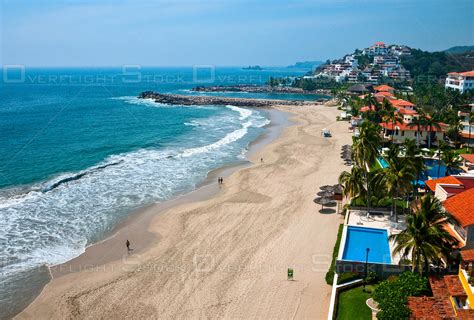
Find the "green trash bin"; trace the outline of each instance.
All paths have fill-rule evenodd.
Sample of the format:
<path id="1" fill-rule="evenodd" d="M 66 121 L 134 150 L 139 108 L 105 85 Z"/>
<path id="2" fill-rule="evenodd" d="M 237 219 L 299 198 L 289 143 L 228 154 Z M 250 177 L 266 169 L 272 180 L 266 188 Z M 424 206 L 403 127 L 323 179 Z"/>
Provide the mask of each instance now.
<path id="1" fill-rule="evenodd" d="M 288 280 L 293 280 L 294 274 L 294 272 L 292 268 L 288 268 L 287 274 Z"/>

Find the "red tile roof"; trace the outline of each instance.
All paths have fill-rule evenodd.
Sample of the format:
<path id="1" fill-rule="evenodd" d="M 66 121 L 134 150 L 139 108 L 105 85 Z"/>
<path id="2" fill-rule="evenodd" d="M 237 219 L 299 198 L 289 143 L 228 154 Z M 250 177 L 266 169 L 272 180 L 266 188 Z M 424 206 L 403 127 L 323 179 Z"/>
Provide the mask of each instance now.
<path id="1" fill-rule="evenodd" d="M 450 295 L 459 297 L 460 296 L 465 296 L 467 295 L 462 285 L 458 275 L 448 275 L 443 277 L 447 287 L 447 289 Z"/>
<path id="2" fill-rule="evenodd" d="M 368 107 L 370 106 L 365 106 L 361 108 L 360 111 L 361 112 L 366 112 L 370 110 L 375 111 L 375 107 L 374 106 Z"/>
<path id="3" fill-rule="evenodd" d="M 441 183 L 442 184 L 461 184 L 461 183 L 458 179 L 453 176 L 447 176 L 442 178 L 427 180 L 425 182 L 426 186 L 428 186 L 431 191 L 432 189 L 433 193 L 436 189 L 436 185 Z"/>
<path id="4" fill-rule="evenodd" d="M 448 73 L 448 75 L 463 76 L 474 76 L 474 69 L 473 71 L 461 72 L 454 72 Z"/>
<path id="5" fill-rule="evenodd" d="M 461 154 L 460 156 L 467 161 L 471 163 L 474 163 L 474 154 Z M 474 133 L 473 132 L 472 137 L 474 137 Z"/>
<path id="6" fill-rule="evenodd" d="M 455 311 L 450 300 L 450 296 L 467 296 L 457 275 L 448 275 L 450 276 L 438 277 L 430 277 L 429 280 L 433 295 L 432 297 L 408 297 L 408 306 L 412 313 L 409 319 L 473 319 L 474 310 L 470 309 L 463 310 L 459 309 Z"/>
<path id="7" fill-rule="evenodd" d="M 387 85 L 381 85 L 374 87 L 374 90 L 379 91 L 392 91 L 396 90 L 392 87 Z"/>
<path id="8" fill-rule="evenodd" d="M 470 249 L 466 250 L 461 250 L 461 254 L 463 261 L 474 261 L 474 249 Z"/>
<path id="9" fill-rule="evenodd" d="M 410 124 L 403 122 L 397 122 L 394 127 L 398 127 L 399 130 L 406 131 L 417 131 L 417 127 L 415 126 L 410 126 Z M 394 130 L 393 127 L 392 123 L 381 123 L 381 126 L 386 129 L 390 130 Z M 431 132 L 443 132 L 442 128 L 431 127 Z M 430 130 L 428 126 L 423 126 L 420 128 L 422 132 L 426 132 Z"/>
<path id="10" fill-rule="evenodd" d="M 455 319 L 455 315 L 454 310 L 450 302 L 449 298 L 445 297 L 408 297 L 408 306 L 412 313 L 409 319 Z"/>
<path id="11" fill-rule="evenodd" d="M 391 102 L 393 106 L 398 107 L 412 107 L 416 106 L 412 103 L 408 101 L 401 99 L 394 99 L 389 102 Z"/>
<path id="12" fill-rule="evenodd" d="M 419 114 L 414 110 L 405 108 L 401 108 L 397 110 L 400 112 L 398 113 L 410 115 L 414 115 Z"/>
<path id="13" fill-rule="evenodd" d="M 470 188 L 470 189 L 455 195 L 449 198 L 443 202 L 443 205 L 446 210 L 453 215 L 456 220 L 464 227 L 474 224 L 474 188 Z"/>
<path id="14" fill-rule="evenodd" d="M 387 98 L 392 98 L 394 97 L 392 93 L 385 91 L 380 91 L 382 92 L 378 92 L 373 95 L 376 97 L 380 97 L 378 96 L 382 97 Z"/>

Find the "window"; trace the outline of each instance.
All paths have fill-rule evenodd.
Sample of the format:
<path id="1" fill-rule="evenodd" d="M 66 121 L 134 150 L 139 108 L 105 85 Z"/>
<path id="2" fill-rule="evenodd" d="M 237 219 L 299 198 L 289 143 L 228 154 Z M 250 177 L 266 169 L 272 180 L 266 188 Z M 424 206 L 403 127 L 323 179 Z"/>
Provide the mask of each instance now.
<path id="1" fill-rule="evenodd" d="M 467 230 L 464 228 L 460 226 L 456 225 L 455 224 L 454 228 L 457 233 L 461 236 L 461 238 L 465 240 L 466 238 Z"/>
<path id="2" fill-rule="evenodd" d="M 466 297 L 453 297 L 453 300 L 455 304 L 457 309 L 469 309 L 469 305 L 468 305 Z"/>

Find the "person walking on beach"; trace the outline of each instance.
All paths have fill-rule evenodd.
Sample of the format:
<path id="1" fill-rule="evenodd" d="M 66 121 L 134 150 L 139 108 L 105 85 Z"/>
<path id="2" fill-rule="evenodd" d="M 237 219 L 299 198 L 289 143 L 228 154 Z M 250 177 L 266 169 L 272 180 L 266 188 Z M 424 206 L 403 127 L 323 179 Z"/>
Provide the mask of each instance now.
<path id="1" fill-rule="evenodd" d="M 261 163 L 263 163 L 263 158 L 261 158 Z"/>
<path id="2" fill-rule="evenodd" d="M 127 238 L 126 243 L 127 251 L 130 251 L 130 243 L 128 239 Z"/>

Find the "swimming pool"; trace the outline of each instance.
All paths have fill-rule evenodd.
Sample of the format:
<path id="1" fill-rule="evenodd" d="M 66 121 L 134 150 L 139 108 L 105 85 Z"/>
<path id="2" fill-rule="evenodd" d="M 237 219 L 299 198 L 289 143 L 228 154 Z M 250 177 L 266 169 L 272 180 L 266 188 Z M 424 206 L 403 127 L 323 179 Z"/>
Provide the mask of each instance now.
<path id="1" fill-rule="evenodd" d="M 386 160 L 385 159 L 380 157 L 379 159 L 378 157 L 378 161 L 381 167 L 383 168 L 387 168 L 389 166 Z"/>
<path id="2" fill-rule="evenodd" d="M 366 249 L 369 247 L 368 262 L 377 263 L 391 264 L 390 248 L 389 247 L 387 230 L 381 229 L 352 226 L 347 226 L 347 232 L 342 259 L 343 260 L 366 262 Z"/>
<path id="3" fill-rule="evenodd" d="M 438 173 L 438 166 L 439 160 L 435 159 L 424 159 L 424 161 L 426 168 L 419 176 L 417 182 L 419 186 L 425 186 L 425 181 L 431 178 L 435 179 L 439 177 L 443 177 L 447 176 L 446 167 L 442 160 L 439 169 L 439 176 Z M 387 168 L 389 165 L 385 159 L 380 156 L 377 160 L 382 168 Z M 457 170 L 453 170 L 452 174 L 457 174 L 461 171 Z"/>

